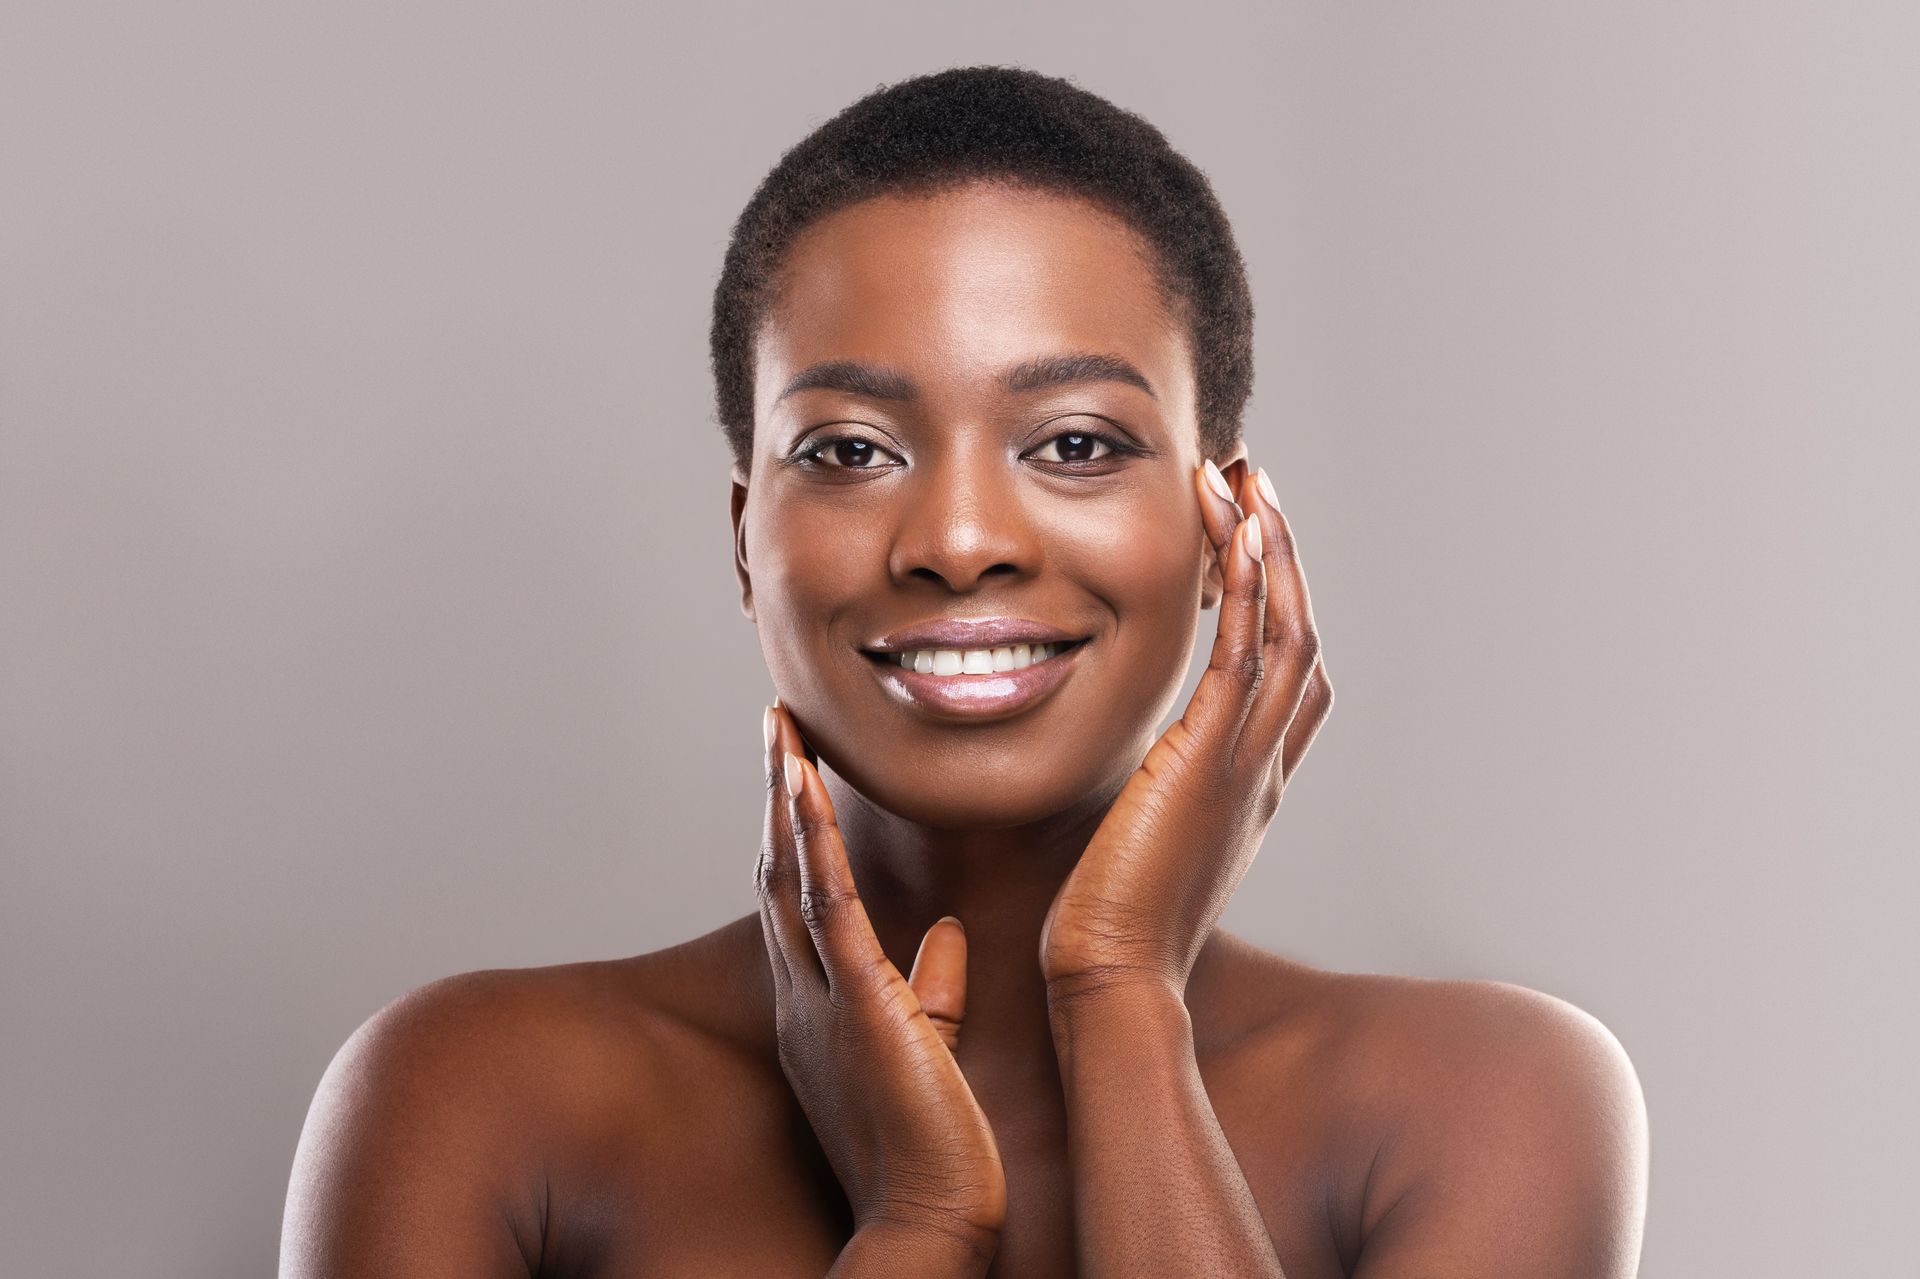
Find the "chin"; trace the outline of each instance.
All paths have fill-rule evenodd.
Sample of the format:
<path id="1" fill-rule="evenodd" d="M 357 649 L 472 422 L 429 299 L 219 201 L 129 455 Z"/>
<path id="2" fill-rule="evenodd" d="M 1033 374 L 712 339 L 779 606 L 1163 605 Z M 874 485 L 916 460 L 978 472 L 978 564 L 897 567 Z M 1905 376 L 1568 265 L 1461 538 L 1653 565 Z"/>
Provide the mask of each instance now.
<path id="1" fill-rule="evenodd" d="M 1142 753 L 1105 759 L 1073 758 L 1056 752 L 1038 760 L 1026 751 L 997 758 L 970 749 L 953 752 L 950 764 L 938 756 L 875 758 L 871 751 L 839 756 L 822 752 L 821 760 L 870 803 L 909 822 L 943 830 L 987 830 L 1037 823 L 1073 810 L 1110 802 L 1137 766 Z"/>

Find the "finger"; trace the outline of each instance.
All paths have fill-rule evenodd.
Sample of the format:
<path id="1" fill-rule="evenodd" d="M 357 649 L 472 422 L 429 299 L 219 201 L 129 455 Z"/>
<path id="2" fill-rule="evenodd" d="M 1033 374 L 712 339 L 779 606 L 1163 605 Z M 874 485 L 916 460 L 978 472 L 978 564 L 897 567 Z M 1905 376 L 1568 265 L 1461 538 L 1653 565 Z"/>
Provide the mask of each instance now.
<path id="1" fill-rule="evenodd" d="M 790 801 L 791 828 L 800 872 L 799 909 L 830 987 L 863 985 L 890 965 L 878 940 L 854 884 L 844 846 L 831 803 L 815 766 L 797 755 L 788 754 L 785 765 Z"/>
<path id="2" fill-rule="evenodd" d="M 908 983 L 914 989 L 922 1008 L 950 1049 L 956 1049 L 965 1012 L 967 944 L 964 927 L 958 917 L 946 916 L 934 924 L 924 936 L 913 963 Z"/>
<path id="3" fill-rule="evenodd" d="M 791 708 L 784 705 L 777 695 L 772 705 L 778 714 L 792 730 L 789 742 L 797 741 L 798 749 L 793 752 L 802 755 L 809 762 L 817 766 L 818 760 L 817 752 L 810 744 L 797 720 L 793 715 Z"/>
<path id="4" fill-rule="evenodd" d="M 773 980 L 778 997 L 784 999 L 791 990 L 791 978 L 771 913 L 763 900 L 759 908 L 763 941 L 768 957 Z"/>
<path id="5" fill-rule="evenodd" d="M 1227 567 L 1218 631 L 1208 661 L 1180 723 L 1222 757 L 1230 757 L 1255 696 L 1264 680 L 1262 632 L 1266 601 L 1265 575 L 1258 554 L 1259 523 L 1249 516 L 1235 527 L 1224 556 Z"/>
<path id="6" fill-rule="evenodd" d="M 755 856 L 753 880 L 762 926 L 762 933 L 777 993 L 783 997 L 792 989 L 789 968 L 769 904 L 769 878 L 777 845 L 775 831 L 776 823 L 784 819 L 777 813 L 770 779 L 762 840 Z M 763 714 L 763 734 L 766 740 L 769 760 L 775 736 L 775 712 L 770 708 Z"/>
<path id="7" fill-rule="evenodd" d="M 1234 498 L 1231 486 L 1212 459 L 1204 459 L 1202 466 L 1196 469 L 1194 480 L 1198 493 L 1205 533 L 1216 555 L 1221 560 L 1224 580 L 1224 560 L 1233 531 L 1244 513 Z"/>
<path id="8" fill-rule="evenodd" d="M 1280 508 L 1270 479 L 1263 468 L 1250 477 L 1243 476 L 1241 494 L 1251 514 L 1262 526 L 1268 592 L 1264 622 L 1264 665 L 1269 677 L 1249 713 L 1242 738 L 1246 750 L 1266 759 L 1284 758 L 1283 737 L 1300 713 L 1320 655 L 1320 639 L 1313 619 L 1306 583 L 1292 531 Z"/>
<path id="9" fill-rule="evenodd" d="M 765 716 L 767 809 L 763 829 L 762 849 L 755 879 L 761 905 L 764 931 L 772 938 L 782 970 L 777 974 L 790 990 L 793 981 L 800 978 L 825 979 L 800 911 L 800 875 L 791 828 L 791 809 L 782 762 L 786 754 L 781 711 L 769 708 Z"/>
<path id="10" fill-rule="evenodd" d="M 1282 752 L 1280 781 L 1282 785 L 1290 778 L 1328 716 L 1333 704 L 1333 692 L 1323 661 L 1317 662 L 1298 712 L 1288 727 Z"/>

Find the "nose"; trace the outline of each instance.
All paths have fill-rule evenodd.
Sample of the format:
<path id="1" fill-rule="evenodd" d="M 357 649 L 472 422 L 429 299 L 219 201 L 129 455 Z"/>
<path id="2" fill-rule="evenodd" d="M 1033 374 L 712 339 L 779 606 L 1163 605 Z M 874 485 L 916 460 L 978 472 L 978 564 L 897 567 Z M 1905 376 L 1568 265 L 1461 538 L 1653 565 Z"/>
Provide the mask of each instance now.
<path id="1" fill-rule="evenodd" d="M 907 495 L 889 554 L 889 573 L 898 584 L 941 582 L 954 592 L 971 592 L 994 578 L 1017 578 L 1035 572 L 1041 560 L 1040 543 L 1019 489 L 1018 463 L 1001 456 L 985 440 L 944 450 L 924 461 Z"/>

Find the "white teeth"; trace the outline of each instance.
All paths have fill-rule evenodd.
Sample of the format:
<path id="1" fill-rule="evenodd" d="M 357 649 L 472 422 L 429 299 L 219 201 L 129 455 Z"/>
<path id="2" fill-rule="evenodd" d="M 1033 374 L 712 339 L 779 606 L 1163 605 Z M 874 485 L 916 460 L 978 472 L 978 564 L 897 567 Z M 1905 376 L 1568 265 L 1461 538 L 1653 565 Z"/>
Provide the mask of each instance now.
<path id="1" fill-rule="evenodd" d="M 950 649 L 901 651 L 892 658 L 900 666 L 920 673 L 947 676 L 963 674 L 988 674 L 1020 669 L 1052 657 L 1059 646 L 1052 644 L 1017 644 L 989 649 L 957 650 Z"/>

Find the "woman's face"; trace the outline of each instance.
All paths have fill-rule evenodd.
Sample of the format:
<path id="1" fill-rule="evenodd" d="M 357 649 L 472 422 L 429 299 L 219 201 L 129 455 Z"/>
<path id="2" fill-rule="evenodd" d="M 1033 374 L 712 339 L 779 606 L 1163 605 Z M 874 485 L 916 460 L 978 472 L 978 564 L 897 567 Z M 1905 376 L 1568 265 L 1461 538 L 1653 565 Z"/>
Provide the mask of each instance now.
<path id="1" fill-rule="evenodd" d="M 1031 822 L 1111 796 L 1138 762 L 1185 678 L 1200 610 L 1218 602 L 1218 564 L 1204 536 L 1192 478 L 1198 455 L 1193 372 L 1183 330 L 1166 308 L 1135 233 L 1087 201 L 976 184 L 945 195 L 871 198 L 811 224 L 791 248 L 755 353 L 755 432 L 750 477 L 735 476 L 736 567 L 776 690 L 824 762 L 880 807 L 940 828 L 984 828 Z M 907 628 L 997 618 L 1085 641 L 1027 669 L 951 675 L 901 668 L 897 651 L 1009 647 L 1007 638 L 901 636 Z"/>

